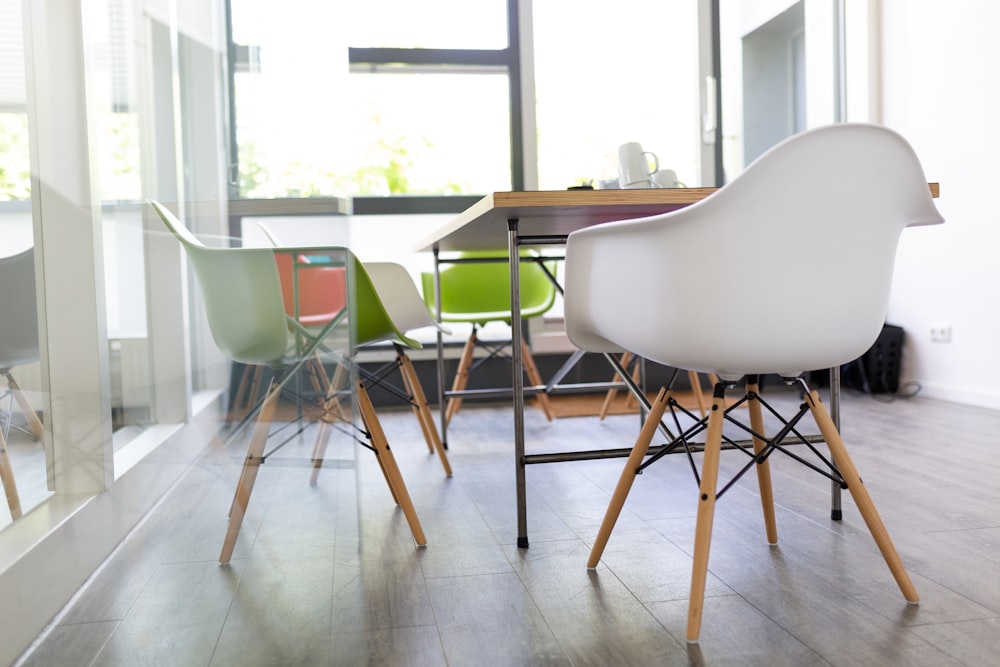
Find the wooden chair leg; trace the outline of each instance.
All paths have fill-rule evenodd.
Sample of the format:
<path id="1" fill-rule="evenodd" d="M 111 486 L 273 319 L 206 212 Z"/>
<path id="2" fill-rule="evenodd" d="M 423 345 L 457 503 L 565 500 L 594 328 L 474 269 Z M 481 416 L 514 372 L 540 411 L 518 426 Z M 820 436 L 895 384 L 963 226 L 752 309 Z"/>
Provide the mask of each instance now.
<path id="1" fill-rule="evenodd" d="M 401 348 L 397 352 L 401 365 L 401 371 L 409 393 L 412 397 L 414 411 L 419 422 L 430 452 L 437 453 L 447 477 L 452 476 L 452 469 L 435 424 L 424 392 L 410 358 Z"/>
<path id="2" fill-rule="evenodd" d="M 44 427 L 30 403 L 11 374 L 9 372 L 6 376 L 10 390 L 13 396 L 24 416 L 28 424 L 34 440 L 39 442 L 44 436 Z"/>
<path id="3" fill-rule="evenodd" d="M 408 523 L 415 542 L 419 546 L 426 546 L 427 541 L 395 459 L 389 448 L 388 443 L 369 396 L 362 383 L 358 382 L 356 386 L 359 409 L 366 428 L 390 488 Z"/>
<path id="4" fill-rule="evenodd" d="M 768 544 L 773 545 L 778 543 L 771 477 L 768 459 L 756 465 L 756 469 L 764 519 L 766 536 Z M 755 433 L 764 434 L 764 423 L 762 410 L 760 402 L 752 398 L 748 403 L 748 409 L 751 428 Z M 765 446 L 764 441 L 754 436 L 752 440 L 755 454 L 759 455 Z M 746 391 L 755 395 L 760 391 L 757 383 L 746 385 Z"/>
<path id="5" fill-rule="evenodd" d="M 2 430 L 0 430 L 0 481 L 4 489 L 12 521 L 21 517 L 23 513 L 13 473 L 12 467 L 7 449 L 7 444 L 4 438 Z"/>
<path id="6" fill-rule="evenodd" d="M 474 354 L 477 339 L 475 327 L 472 333 L 466 342 L 456 373 L 453 383 L 452 391 L 461 391 L 466 388 Z M 445 417 L 445 426 L 449 425 L 452 417 L 457 413 L 461 406 L 462 402 L 462 397 L 453 397 L 448 400 Z"/>
<path id="7" fill-rule="evenodd" d="M 696 371 L 688 371 L 689 382 L 697 403 L 701 417 L 704 418 L 707 413 L 707 406 L 705 400 L 699 375 Z M 713 386 L 718 381 L 713 381 Z"/>
<path id="8" fill-rule="evenodd" d="M 587 564 L 588 569 L 594 569 L 598 564 L 630 490 L 653 437 L 668 403 L 670 392 L 665 386 L 660 391 L 653 403 L 642 429 L 632 449 L 615 489 L 591 551 Z"/>
<path id="9" fill-rule="evenodd" d="M 238 421 L 244 418 L 247 412 L 254 403 L 255 398 L 259 392 L 264 370 L 263 366 L 256 365 L 254 366 L 245 366 L 235 395 L 232 401 L 232 407 L 229 417 L 230 421 Z"/>
<path id="10" fill-rule="evenodd" d="M 695 536 L 687 631 L 687 642 L 696 643 L 699 637 L 707 577 L 709 556 L 714 516 L 725 405 L 725 401 L 717 383 L 708 422 L 701 477 Z"/>
<path id="11" fill-rule="evenodd" d="M 327 375 L 318 354 L 311 361 L 309 367 L 313 370 L 310 374 L 316 392 L 324 397 L 318 419 L 327 423 L 336 420 L 346 420 L 347 418 L 338 396 L 344 385 L 346 372 L 342 364 L 337 364 L 332 381 Z"/>
<path id="12" fill-rule="evenodd" d="M 267 397 L 258 416 L 238 483 L 234 502 L 231 508 L 229 524 L 219 559 L 222 564 L 229 563 L 242 524 L 260 465 L 265 445 L 280 396 L 280 391 L 272 381 L 268 389 Z"/>
<path id="13" fill-rule="evenodd" d="M 607 392 L 599 412 L 599 420 L 605 420 L 611 405 L 618 392 L 617 388 L 611 388 Z M 633 354 L 628 351 L 624 351 L 619 362 L 622 367 L 627 369 L 628 365 L 631 361 Z M 611 380 L 612 383 L 616 382 L 621 378 L 616 371 Z"/>
<path id="14" fill-rule="evenodd" d="M 400 374 L 403 380 L 404 390 L 409 398 L 410 405 L 418 422 L 429 453 L 435 453 L 433 437 L 431 432 L 428 428 L 428 424 L 425 420 L 421 406 L 417 399 L 417 393 L 418 389 L 423 394 L 421 386 L 415 372 L 411 366 L 409 370 L 413 370 L 413 379 L 405 366 L 403 359 L 409 360 L 408 356 L 399 349 L 397 349 L 397 359 L 400 365 Z M 430 425 L 433 427 L 433 420 Z"/>
<path id="15" fill-rule="evenodd" d="M 638 386 L 641 378 L 641 371 L 640 364 L 636 363 L 633 368 L 631 375 L 633 383 Z M 626 396 L 626 403 L 625 401 L 626 408 L 631 408 L 633 407 L 638 408 L 638 400 L 632 392 L 628 392 Z"/>
<path id="16" fill-rule="evenodd" d="M 814 389 L 805 397 L 812 415 L 830 450 L 834 462 L 847 485 L 849 491 L 905 599 L 912 604 L 919 603 L 919 597 L 910 579 L 871 498 L 859 475 L 833 422 L 821 401 L 818 393 Z"/>
<path id="17" fill-rule="evenodd" d="M 522 364 L 529 381 L 532 386 L 542 386 L 543 383 L 529 346 L 522 337 L 521 341 L 522 357 Z M 543 391 L 539 391 L 536 395 L 536 400 L 543 411 L 548 421 L 553 421 L 553 414 L 547 394 Z"/>
<path id="18" fill-rule="evenodd" d="M 238 421 L 243 418 L 243 412 L 242 407 L 245 401 L 245 396 L 249 389 L 250 379 L 254 368 L 250 366 L 244 366 L 242 370 L 235 394 L 231 397 L 231 404 L 229 414 L 229 421 Z"/>

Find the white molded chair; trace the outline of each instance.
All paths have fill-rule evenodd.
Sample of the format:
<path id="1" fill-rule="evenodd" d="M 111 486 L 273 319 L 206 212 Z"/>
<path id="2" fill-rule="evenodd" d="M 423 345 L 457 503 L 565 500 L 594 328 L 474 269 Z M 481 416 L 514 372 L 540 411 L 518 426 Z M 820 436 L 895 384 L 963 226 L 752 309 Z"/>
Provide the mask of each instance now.
<path id="1" fill-rule="evenodd" d="M 609 354 L 627 351 L 675 368 L 718 374 L 710 414 L 692 433 L 706 432 L 699 493 L 687 635 L 692 643 L 699 637 L 721 451 L 724 424 L 736 419 L 724 403 L 726 390 L 744 377 L 752 446 L 741 447 L 758 476 L 768 543 L 777 541 L 767 457 L 782 448 L 783 433 L 766 437 L 757 380 L 762 374 L 776 374 L 800 386 L 805 400 L 790 424 L 810 412 L 832 455 L 832 464 L 810 445 L 830 471 L 829 476 L 849 491 L 907 602 L 917 603 L 918 595 L 819 395 L 800 377 L 805 371 L 835 367 L 858 357 L 872 345 L 884 324 L 898 238 L 904 227 L 942 223 L 913 148 L 897 133 L 877 125 L 841 124 L 803 132 L 770 149 L 732 182 L 698 204 L 667 214 L 599 225 L 570 234 L 566 255 L 565 318 L 568 337 L 581 349 Z M 587 567 L 597 565 L 636 474 L 642 470 L 650 441 L 666 408 L 674 409 L 667 387 L 650 406 L 648 417 L 626 464 L 593 547 Z M 697 290 L 689 287 L 691 275 L 699 275 Z"/>
<path id="2" fill-rule="evenodd" d="M 22 516 L 22 509 L 7 449 L 7 440 L 13 414 L 13 403 L 16 401 L 26 421 L 33 440 L 40 440 L 44 434 L 44 427 L 10 372 L 13 368 L 37 362 L 40 356 L 39 347 L 34 269 L 34 249 L 30 248 L 13 256 L 0 258 L 0 372 L 7 380 L 10 399 L 5 417 L 0 424 L 0 482 L 3 486 L 12 520 Z"/>

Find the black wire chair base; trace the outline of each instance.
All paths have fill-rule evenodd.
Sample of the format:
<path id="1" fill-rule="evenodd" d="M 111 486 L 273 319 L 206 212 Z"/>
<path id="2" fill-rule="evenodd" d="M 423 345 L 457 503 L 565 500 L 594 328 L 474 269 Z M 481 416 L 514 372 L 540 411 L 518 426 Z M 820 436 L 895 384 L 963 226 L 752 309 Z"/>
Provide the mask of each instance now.
<path id="1" fill-rule="evenodd" d="M 821 435 L 803 435 L 798 428 L 799 423 L 811 410 L 804 400 L 791 417 L 786 418 L 756 390 L 746 389 L 740 397 L 724 409 L 724 421 L 748 437 L 741 439 L 722 433 L 722 449 L 735 449 L 747 457 L 747 462 L 716 492 L 716 499 L 721 497 L 754 466 L 763 464 L 776 452 L 780 452 L 845 489 L 847 485 L 841 473 L 830 459 L 813 445 L 824 441 Z M 709 418 L 696 415 L 679 403 L 672 395 L 667 400 L 669 417 L 678 435 L 666 443 L 650 447 L 646 459 L 636 470 L 639 475 L 648 467 L 668 454 L 683 450 L 692 470 L 696 484 L 700 486 L 701 478 L 694 454 L 704 450 L 705 442 L 693 440 L 707 431 Z M 755 402 L 781 424 L 773 435 L 756 431 L 745 421 L 737 418 L 737 412 L 749 408 L 749 402 Z M 726 391 L 739 385 L 731 382 L 720 382 L 714 386 L 714 396 L 725 398 Z M 819 462 L 814 462 L 794 452 L 789 447 L 805 446 Z M 811 389 L 804 379 L 798 378 L 786 382 L 798 384 L 804 397 Z M 757 378 L 747 378 L 747 387 L 758 385 Z M 682 428 L 683 418 L 694 421 L 688 428 Z M 754 448 L 754 439 L 763 445 Z"/>

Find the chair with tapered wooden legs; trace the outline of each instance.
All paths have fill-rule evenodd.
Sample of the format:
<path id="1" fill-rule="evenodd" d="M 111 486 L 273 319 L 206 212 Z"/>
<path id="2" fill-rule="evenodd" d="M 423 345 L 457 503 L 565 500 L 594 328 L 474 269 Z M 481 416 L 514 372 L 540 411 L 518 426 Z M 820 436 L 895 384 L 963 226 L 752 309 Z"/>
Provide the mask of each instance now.
<path id="1" fill-rule="evenodd" d="M 7 446 L 11 428 L 24 431 L 36 442 L 44 437 L 44 427 L 30 402 L 14 378 L 11 369 L 40 361 L 40 353 L 38 332 L 34 266 L 34 249 L 30 248 L 14 255 L 0 258 L 0 374 L 6 379 L 7 389 L 0 393 L 0 398 L 7 398 L 6 406 L 0 409 L 0 482 L 3 486 L 11 518 L 15 520 L 22 516 L 23 511 Z M 22 414 L 25 427 L 14 422 L 14 404 Z"/>
<path id="2" fill-rule="evenodd" d="M 901 232 L 908 227 L 941 223 L 921 167 L 910 145 L 894 131 L 873 125 L 843 124 L 806 131 L 782 142 L 758 158 L 740 176 L 698 204 L 666 214 L 594 226 L 571 234 L 566 247 L 565 314 L 567 336 L 581 350 L 602 353 L 613 362 L 624 351 L 673 368 L 717 374 L 707 416 L 700 417 L 680 405 L 665 387 L 646 408 L 646 420 L 626 462 L 593 545 L 587 566 L 596 569 L 637 474 L 672 452 L 686 452 L 697 484 L 694 546 L 686 639 L 699 641 L 716 502 L 751 468 L 756 471 L 766 543 L 778 543 L 769 459 L 786 455 L 848 490 L 906 602 L 916 604 L 920 599 L 835 425 L 806 377 L 811 370 L 837 367 L 861 356 L 875 341 L 885 322 L 895 254 Z M 763 375 L 776 375 L 803 396 L 798 408 L 786 415 L 759 387 Z M 691 423 L 664 445 L 650 448 L 661 423 L 680 424 L 682 415 Z M 718 479 L 723 448 L 745 457 L 729 481 Z M 801 423 L 807 415 L 816 424 L 820 436 L 806 435 Z M 684 284 L 694 274 L 701 276 L 697 291 Z M 623 266 L 643 266 L 640 281 Z M 699 470 L 693 450 L 704 447 Z M 775 416 L 768 428 L 764 414 Z"/>
<path id="3" fill-rule="evenodd" d="M 346 308 L 320 326 L 310 328 L 286 314 L 276 255 L 286 254 L 294 258 L 303 253 L 316 252 L 327 258 L 334 257 L 347 272 L 346 293 L 337 299 L 345 303 L 365 303 L 378 309 L 377 295 L 365 270 L 349 250 L 342 248 L 217 248 L 204 246 L 173 213 L 157 202 L 151 202 L 153 209 L 184 249 L 190 261 L 201 292 L 211 333 L 220 350 L 232 360 L 247 364 L 268 366 L 273 374 L 263 400 L 249 412 L 244 423 L 254 420 L 253 430 L 240 473 L 219 560 L 226 564 L 232 557 L 261 464 L 266 460 L 265 449 L 281 393 L 300 370 L 313 364 L 318 353 L 350 355 L 352 339 L 362 335 L 369 340 L 380 336 L 376 331 L 356 332 L 359 322 L 351 322 Z M 406 487 L 364 387 L 360 383 L 352 387 L 364 425 L 362 443 L 375 454 L 394 502 L 399 505 L 417 546 L 426 546 L 427 540 Z M 416 347 L 420 345 L 394 328 L 380 332 L 383 338 Z M 323 420 L 331 420 L 336 404 L 331 395 L 317 405 Z M 392 326 L 386 317 L 382 323 Z"/>
<path id="4" fill-rule="evenodd" d="M 441 291 L 439 321 L 453 324 L 462 323 L 471 325 L 471 332 L 463 348 L 451 387 L 452 393 L 466 391 L 471 374 L 487 360 L 500 357 L 509 346 L 509 340 L 496 343 L 483 341 L 479 334 L 482 327 L 491 322 L 511 323 L 509 267 L 505 259 L 508 254 L 495 252 L 466 252 L 453 259 L 455 263 L 443 263 L 439 273 Z M 554 280 L 555 263 L 542 261 L 535 253 L 522 252 L 520 275 L 521 318 L 525 320 L 542 316 L 553 307 L 557 290 Z M 522 364 L 531 387 L 543 387 L 543 382 L 529 344 L 522 338 L 521 352 Z M 423 273 L 422 278 L 423 298 L 431 312 L 438 312 L 434 273 Z M 462 395 L 453 395 L 447 399 L 444 422 L 447 426 L 462 405 Z M 546 392 L 538 390 L 534 398 L 550 422 L 554 417 Z M 476 359 L 478 349 L 486 350 L 487 356 Z"/>

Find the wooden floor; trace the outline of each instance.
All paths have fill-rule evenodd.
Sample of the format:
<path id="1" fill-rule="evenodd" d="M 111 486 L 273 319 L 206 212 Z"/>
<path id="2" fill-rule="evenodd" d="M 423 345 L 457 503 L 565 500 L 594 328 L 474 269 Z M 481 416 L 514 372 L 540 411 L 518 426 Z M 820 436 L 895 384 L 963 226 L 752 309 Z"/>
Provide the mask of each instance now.
<path id="1" fill-rule="evenodd" d="M 668 456 L 639 477 L 598 569 L 590 573 L 584 565 L 623 459 L 537 465 L 527 469 L 530 548 L 516 548 L 510 409 L 466 406 L 448 431 L 453 477 L 447 480 L 424 444 L 410 412 L 383 412 L 384 424 L 429 539 L 427 548 L 415 548 L 402 515 L 392 502 L 372 455 L 343 446 L 312 488 L 308 484 L 309 435 L 286 446 L 287 457 L 264 464 L 231 566 L 216 563 L 243 443 L 210 452 L 123 544 L 18 664 L 27 665 L 584 665 L 1000 665 L 1000 462 L 997 458 L 1000 413 L 920 398 L 885 403 L 861 396 L 844 396 L 844 437 L 922 598 L 920 606 L 907 606 L 846 492 L 843 522 L 830 521 L 830 482 L 783 456 L 772 459 L 780 545 L 766 545 L 753 474 L 740 481 L 718 503 L 701 643 L 684 642 L 696 495 L 690 467 L 682 456 Z M 635 416 L 563 419 L 547 424 L 539 410 L 528 410 L 528 450 L 630 446 L 639 426 Z M 730 471 L 744 458 L 737 452 L 723 452 L 723 468 Z"/>

